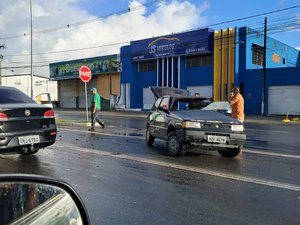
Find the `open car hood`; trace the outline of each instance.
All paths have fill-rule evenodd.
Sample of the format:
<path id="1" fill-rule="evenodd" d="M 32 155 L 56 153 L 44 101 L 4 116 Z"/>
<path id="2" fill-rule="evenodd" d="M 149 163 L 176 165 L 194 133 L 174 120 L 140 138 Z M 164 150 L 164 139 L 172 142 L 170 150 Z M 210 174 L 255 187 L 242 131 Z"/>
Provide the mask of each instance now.
<path id="1" fill-rule="evenodd" d="M 156 98 L 159 98 L 168 95 L 174 97 L 179 97 L 190 96 L 189 93 L 189 91 L 185 89 L 181 89 L 169 87 L 155 87 L 151 86 L 153 87 L 149 87 L 151 91 L 152 91 Z"/>

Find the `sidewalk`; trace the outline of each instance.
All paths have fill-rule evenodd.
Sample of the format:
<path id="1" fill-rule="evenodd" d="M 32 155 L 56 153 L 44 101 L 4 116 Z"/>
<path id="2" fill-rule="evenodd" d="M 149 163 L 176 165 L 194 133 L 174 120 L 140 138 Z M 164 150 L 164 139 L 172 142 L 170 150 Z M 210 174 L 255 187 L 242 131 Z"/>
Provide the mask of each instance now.
<path id="1" fill-rule="evenodd" d="M 123 110 L 119 110 L 117 111 L 101 111 L 101 115 L 108 116 L 129 117 L 142 118 L 147 118 L 149 111 L 135 111 Z M 72 114 L 82 115 L 85 116 L 86 114 L 86 113 L 85 109 L 74 109 L 58 108 L 54 108 L 54 111 L 60 113 L 65 113 L 72 112 Z"/>

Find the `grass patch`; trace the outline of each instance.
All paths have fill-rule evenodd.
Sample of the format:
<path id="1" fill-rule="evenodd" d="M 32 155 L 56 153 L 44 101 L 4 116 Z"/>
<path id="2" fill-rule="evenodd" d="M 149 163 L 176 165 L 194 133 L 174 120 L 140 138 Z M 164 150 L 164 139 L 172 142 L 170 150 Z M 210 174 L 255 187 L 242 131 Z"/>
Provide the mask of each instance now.
<path id="1" fill-rule="evenodd" d="M 81 120 L 73 120 L 58 118 L 56 118 L 56 122 L 59 123 L 86 123 L 91 121 Z"/>

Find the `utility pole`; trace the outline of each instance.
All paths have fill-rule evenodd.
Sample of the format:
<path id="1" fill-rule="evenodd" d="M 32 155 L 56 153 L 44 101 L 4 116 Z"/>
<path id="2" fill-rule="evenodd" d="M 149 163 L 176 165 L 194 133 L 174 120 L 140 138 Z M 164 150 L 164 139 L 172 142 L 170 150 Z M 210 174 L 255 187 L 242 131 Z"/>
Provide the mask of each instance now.
<path id="1" fill-rule="evenodd" d="M 262 100 L 261 111 L 261 115 L 264 116 L 266 115 L 265 109 L 266 91 L 266 53 L 267 45 L 266 47 L 267 41 L 267 17 L 265 17 L 264 24 L 264 40 L 263 57 L 263 66 L 262 83 Z"/>
<path id="2" fill-rule="evenodd" d="M 30 38 L 31 36 L 31 98 L 33 98 L 33 46 L 32 42 L 33 44 L 33 39 L 32 24 L 33 19 L 32 18 L 32 0 L 30 0 L 30 21 L 31 33 Z"/>
<path id="3" fill-rule="evenodd" d="M 4 56 L 0 54 L 0 87 L 2 84 L 2 62 L 1 64 L 3 57 Z"/>
<path id="4" fill-rule="evenodd" d="M 0 84 L 1 86 L 2 84 L 2 62 L 3 56 L 0 51 Z M 3 48 L 4 50 L 5 46 L 4 44 L 3 44 L 0 45 L 0 50 Z"/>

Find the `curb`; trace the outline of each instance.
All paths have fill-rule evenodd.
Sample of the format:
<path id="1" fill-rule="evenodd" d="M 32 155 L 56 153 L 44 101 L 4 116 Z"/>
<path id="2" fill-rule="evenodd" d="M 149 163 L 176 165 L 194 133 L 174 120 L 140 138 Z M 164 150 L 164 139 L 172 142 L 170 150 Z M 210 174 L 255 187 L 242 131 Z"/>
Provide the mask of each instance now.
<path id="1" fill-rule="evenodd" d="M 70 122 L 56 122 L 56 125 L 59 126 L 67 126 L 82 127 L 89 127 L 90 125 L 90 123 L 86 123 Z"/>
<path id="2" fill-rule="evenodd" d="M 300 125 L 300 121 L 298 120 L 290 120 L 288 123 L 283 121 L 284 118 L 281 116 L 270 116 L 265 117 L 259 116 L 250 115 L 246 117 L 244 122 L 245 124 L 250 123 L 262 124 L 289 125 Z M 107 116 L 123 118 L 134 118 L 147 119 L 149 112 L 150 111 L 101 111 L 101 115 L 103 116 Z M 69 110 L 59 109 L 56 113 L 63 115 L 74 114 L 78 115 L 82 114 L 84 119 L 85 111 L 77 110 Z M 69 125 L 67 126 L 83 126 L 82 123 L 72 122 L 59 122 L 61 123 L 56 123 L 63 126 Z"/>

